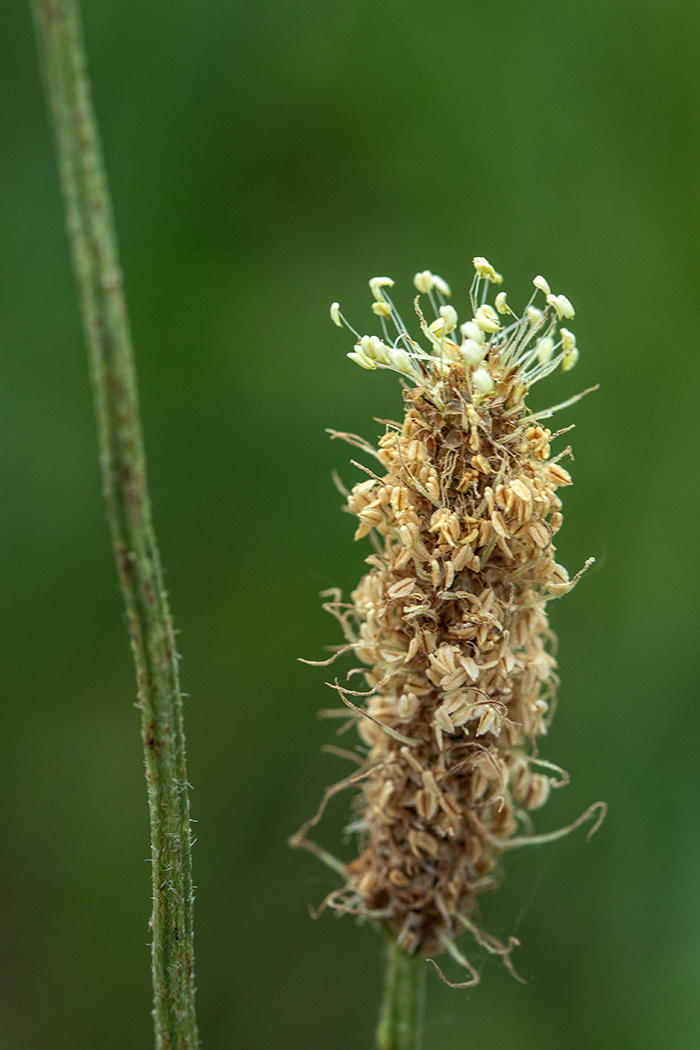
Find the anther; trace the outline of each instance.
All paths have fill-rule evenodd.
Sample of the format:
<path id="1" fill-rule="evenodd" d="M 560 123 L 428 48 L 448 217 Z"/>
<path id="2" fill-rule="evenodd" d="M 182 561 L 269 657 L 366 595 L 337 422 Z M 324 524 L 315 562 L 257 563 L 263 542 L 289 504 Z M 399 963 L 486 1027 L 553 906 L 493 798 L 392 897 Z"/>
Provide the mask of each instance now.
<path id="1" fill-rule="evenodd" d="M 375 277 L 369 280 L 369 284 L 372 294 L 377 301 L 383 301 L 383 295 L 381 291 L 381 287 L 393 287 L 394 281 L 388 277 Z"/>
<path id="2" fill-rule="evenodd" d="M 567 351 L 572 350 L 576 345 L 576 337 L 572 332 L 561 326 L 560 331 L 562 339 L 562 350 Z"/>
<path id="3" fill-rule="evenodd" d="M 506 293 L 502 291 L 495 296 L 495 306 L 498 313 L 504 315 L 511 312 L 506 302 Z"/>
<path id="4" fill-rule="evenodd" d="M 494 333 L 498 331 L 501 327 L 498 321 L 496 312 L 490 305 L 486 304 L 478 308 L 474 320 L 475 324 L 485 332 Z"/>
<path id="5" fill-rule="evenodd" d="M 451 290 L 447 282 L 439 276 L 433 273 L 432 278 L 433 285 L 438 292 L 447 297 L 451 297 Z"/>
<path id="6" fill-rule="evenodd" d="M 444 333 L 448 334 L 453 331 L 457 327 L 458 316 L 456 310 L 450 305 L 444 305 L 440 307 L 439 313 L 445 324 Z"/>
<path id="7" fill-rule="evenodd" d="M 359 351 L 348 352 L 346 356 L 361 367 L 368 370 L 375 370 L 377 366 L 376 363 L 368 359 Z"/>
<path id="8" fill-rule="evenodd" d="M 474 257 L 473 262 L 474 267 L 479 277 L 483 279 L 487 279 L 497 284 L 502 283 L 502 275 L 496 272 L 492 265 L 483 257 Z"/>

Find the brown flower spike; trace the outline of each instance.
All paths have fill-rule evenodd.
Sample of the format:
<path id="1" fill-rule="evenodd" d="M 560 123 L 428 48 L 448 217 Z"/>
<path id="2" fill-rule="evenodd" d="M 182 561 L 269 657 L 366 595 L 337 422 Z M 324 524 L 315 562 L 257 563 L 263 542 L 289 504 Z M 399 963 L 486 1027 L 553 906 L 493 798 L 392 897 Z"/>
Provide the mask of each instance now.
<path id="1" fill-rule="evenodd" d="M 337 910 L 370 918 L 387 928 L 406 952 L 427 955 L 446 949 L 470 971 L 469 985 L 479 978 L 453 941 L 466 928 L 484 948 L 508 958 L 514 939 L 506 947 L 478 928 L 471 918 L 478 893 L 497 884 L 496 869 L 503 850 L 558 837 L 598 813 L 597 828 L 605 807 L 597 802 L 570 827 L 547 835 L 533 835 L 530 817 L 567 778 L 563 771 L 538 757 L 537 741 L 547 730 L 558 680 L 545 603 L 568 592 L 576 582 L 556 560 L 553 539 L 563 522 L 558 490 L 572 482 L 561 462 L 570 449 L 551 455 L 552 432 L 540 422 L 583 396 L 534 415 L 524 403 L 531 386 L 559 366 L 571 369 L 578 355 L 573 334 L 559 323 L 575 314 L 567 297 L 553 294 L 543 277 L 534 278 L 535 291 L 521 318 L 514 314 L 500 291 L 492 308 L 487 302 L 488 290 L 503 279 L 484 258 L 476 258 L 471 295 L 472 319 L 459 326 L 446 281 L 428 271 L 415 275 L 416 289 L 427 296 L 436 319 L 427 323 L 417 296 L 415 306 L 428 351 L 412 339 L 386 290 L 394 284 L 388 277 L 369 281 L 385 338 L 359 336 L 350 358 L 366 369 L 391 368 L 406 378 L 404 422 L 388 424 L 376 450 L 354 435 L 336 434 L 374 456 L 381 466 L 348 493 L 348 508 L 359 520 L 356 539 L 369 535 L 375 550 L 366 560 L 370 568 L 347 604 L 333 591 L 326 608 L 338 618 L 348 643 L 334 654 L 352 650 L 364 666 L 349 673 L 364 675 L 367 692 L 332 683 L 345 706 L 326 715 L 349 715 L 363 743 L 362 754 L 342 752 L 360 763 L 359 771 L 329 790 L 318 813 L 291 841 L 312 850 L 342 873 L 346 884 L 323 902 Z M 362 788 L 356 803 L 360 855 L 346 866 L 305 838 L 332 794 L 355 784 Z M 336 324 L 349 326 L 334 302 L 330 313 Z M 533 304 L 539 291 L 545 300 L 542 310 Z M 393 340 L 387 322 L 397 329 Z"/>

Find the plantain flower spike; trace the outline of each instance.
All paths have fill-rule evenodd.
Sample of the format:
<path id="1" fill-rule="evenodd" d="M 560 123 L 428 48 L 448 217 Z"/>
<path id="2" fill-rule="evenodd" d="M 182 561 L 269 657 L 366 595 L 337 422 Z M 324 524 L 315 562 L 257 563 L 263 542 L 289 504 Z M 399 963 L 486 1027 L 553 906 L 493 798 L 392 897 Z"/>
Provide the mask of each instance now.
<path id="1" fill-rule="evenodd" d="M 404 419 L 388 425 L 375 450 L 354 435 L 334 434 L 374 455 L 381 466 L 348 493 L 348 508 L 358 520 L 357 539 L 370 535 L 375 550 L 366 560 L 370 568 L 346 604 L 338 592 L 329 592 L 326 608 L 340 621 L 346 642 L 325 665 L 350 650 L 360 662 L 367 689 L 331 682 L 345 707 L 326 714 L 347 715 L 361 739 L 353 756 L 360 767 L 328 791 L 319 811 L 291 841 L 316 853 L 340 873 L 345 883 L 325 900 L 327 906 L 374 920 L 390 932 L 404 951 L 428 956 L 445 951 L 468 965 L 453 940 L 468 930 L 483 948 L 508 959 L 516 939 L 505 946 L 472 919 L 478 894 L 496 885 L 502 852 L 529 843 L 551 841 L 596 815 L 594 831 L 604 816 L 604 803 L 596 803 L 568 828 L 537 835 L 529 818 L 567 778 L 561 769 L 538 757 L 538 739 L 547 732 L 558 681 L 546 606 L 577 583 L 556 560 L 553 540 L 563 521 L 558 490 L 572 483 L 560 461 L 570 450 L 551 455 L 552 432 L 540 424 L 557 409 L 532 414 L 525 403 L 530 387 L 562 365 L 565 370 L 575 363 L 575 336 L 558 323 L 574 313 L 566 296 L 553 296 L 543 276 L 535 277 L 533 297 L 518 317 L 498 292 L 497 311 L 487 303 L 489 288 L 503 279 L 485 259 L 477 256 L 470 296 L 471 316 L 459 324 L 457 310 L 440 299 L 448 285 L 427 270 L 416 274 L 418 324 L 426 340 L 422 347 L 408 331 L 390 297 L 388 277 L 369 281 L 374 299 L 385 304 L 396 334 L 383 320 L 383 339 L 362 337 L 348 356 L 363 368 L 395 370 L 403 378 Z M 356 785 L 355 817 L 348 830 L 358 833 L 359 855 L 346 865 L 306 838 L 333 793 Z M 436 319 L 430 322 L 421 302 L 426 295 Z M 330 315 L 339 323 L 336 303 Z"/>

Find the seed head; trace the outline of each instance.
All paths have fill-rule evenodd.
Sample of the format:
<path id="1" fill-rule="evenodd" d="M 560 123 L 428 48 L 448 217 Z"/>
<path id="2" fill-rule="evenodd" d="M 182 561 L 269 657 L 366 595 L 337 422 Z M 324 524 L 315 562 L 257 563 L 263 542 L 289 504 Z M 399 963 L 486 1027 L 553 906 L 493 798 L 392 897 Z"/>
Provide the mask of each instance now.
<path id="1" fill-rule="evenodd" d="M 390 368 L 404 377 L 404 420 L 388 424 L 375 450 L 353 435 L 338 435 L 374 454 L 382 466 L 348 493 L 348 508 L 358 520 L 356 538 L 371 535 L 375 550 L 366 560 L 370 567 L 347 603 L 332 591 L 326 607 L 341 623 L 347 644 L 336 652 L 354 652 L 367 686 L 365 692 L 332 683 L 360 737 L 359 771 L 326 793 L 357 784 L 356 817 L 349 829 L 358 833 L 359 855 L 347 865 L 335 860 L 304 837 L 321 812 L 291 840 L 319 854 L 342 873 L 345 885 L 326 899 L 330 907 L 376 920 L 391 931 L 405 950 L 427 955 L 454 948 L 454 938 L 466 928 L 488 950 L 508 957 L 509 949 L 478 929 L 471 917 L 478 894 L 496 884 L 501 853 L 524 843 L 557 837 L 604 808 L 599 802 L 567 829 L 541 836 L 532 835 L 529 813 L 544 804 L 551 789 L 567 781 L 561 770 L 538 757 L 537 741 L 547 730 L 558 680 L 545 603 L 569 591 L 576 583 L 555 560 L 554 536 L 562 523 L 560 489 L 572 481 L 559 461 L 569 450 L 551 455 L 552 432 L 540 423 L 557 409 L 534 414 L 525 405 L 530 387 L 558 367 L 571 368 L 577 354 L 574 336 L 558 322 L 573 315 L 573 306 L 540 276 L 522 317 L 515 314 L 499 291 L 495 310 L 486 300 L 490 285 L 503 281 L 487 260 L 477 256 L 471 292 L 471 318 L 460 325 L 456 308 L 443 302 L 449 286 L 426 269 L 413 278 L 417 290 L 429 298 L 436 319 L 429 323 L 416 299 L 416 310 L 426 346 L 411 337 L 389 295 L 390 278 L 369 281 L 375 301 L 384 304 L 383 338 L 362 336 L 348 357 L 365 369 Z M 397 333 L 391 337 L 384 317 L 390 317 Z M 341 316 L 335 303 L 330 314 L 337 324 Z"/>

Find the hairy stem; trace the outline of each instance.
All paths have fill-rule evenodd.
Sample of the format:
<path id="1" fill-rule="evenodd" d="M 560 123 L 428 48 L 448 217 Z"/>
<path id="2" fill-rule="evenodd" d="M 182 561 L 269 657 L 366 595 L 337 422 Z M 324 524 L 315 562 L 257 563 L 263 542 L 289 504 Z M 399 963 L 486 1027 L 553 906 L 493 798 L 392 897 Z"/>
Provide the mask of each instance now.
<path id="1" fill-rule="evenodd" d="M 408 955 L 400 949 L 392 936 L 387 942 L 387 965 L 385 986 L 377 1032 L 377 1045 L 380 1050 L 421 1050 L 424 1017 L 426 964 L 424 958 Z"/>
<path id="2" fill-rule="evenodd" d="M 90 362 L 97 423 L 104 494 L 136 668 L 150 814 L 153 889 L 152 948 L 156 1050 L 195 1050 L 199 1045 L 194 1007 L 193 892 L 191 869 L 191 838 L 181 699 L 174 637 L 151 516 L 132 347 L 108 190 L 93 108 L 76 0 L 31 0 L 37 31 L 44 83 L 54 128 L 71 247 Z"/>

